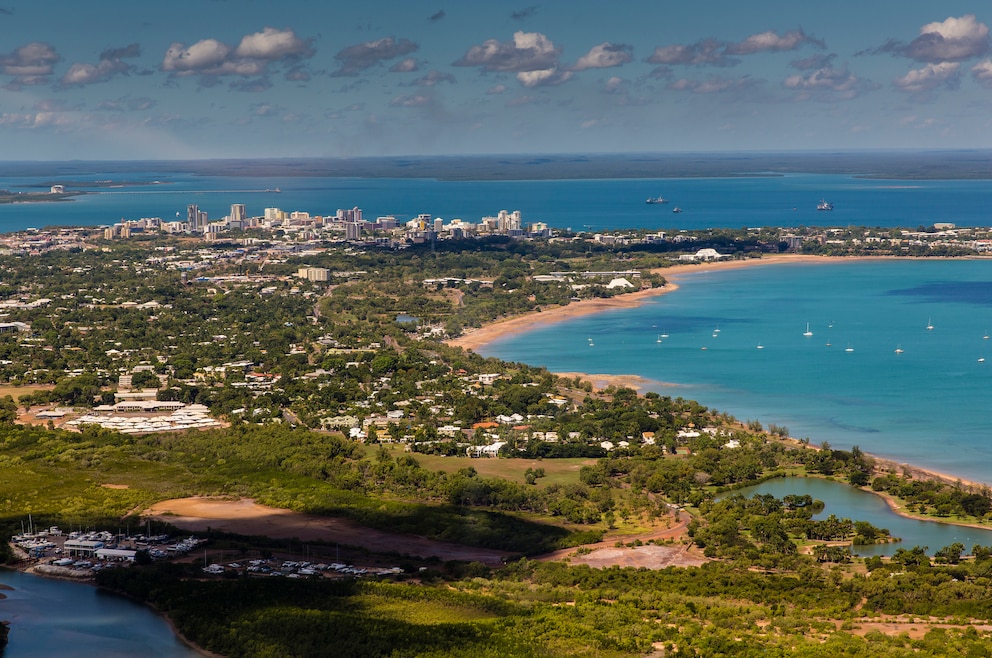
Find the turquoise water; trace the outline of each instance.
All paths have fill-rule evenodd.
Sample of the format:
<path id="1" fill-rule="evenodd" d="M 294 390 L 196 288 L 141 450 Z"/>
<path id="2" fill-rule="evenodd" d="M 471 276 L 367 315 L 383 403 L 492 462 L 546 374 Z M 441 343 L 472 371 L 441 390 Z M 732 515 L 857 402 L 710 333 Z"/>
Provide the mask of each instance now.
<path id="1" fill-rule="evenodd" d="M 0 619 L 10 621 L 9 643 L 3 654 L 4 658 L 31 658 L 42 656 L 129 658 L 136 656 L 152 656 L 166 658 L 186 658 L 202 655 L 180 643 L 164 619 L 145 606 L 85 584 L 42 578 L 14 571 L 1 571 L 0 582 L 15 589 L 1 591 L 7 598 L 0 600 Z"/>
<path id="2" fill-rule="evenodd" d="M 692 399 L 741 419 L 787 426 L 792 435 L 845 448 L 856 444 L 869 453 L 992 483 L 992 428 L 988 403 L 992 389 L 992 339 L 983 338 L 992 330 L 992 261 L 939 261 L 933 260 L 770 265 L 681 276 L 679 291 L 653 299 L 639 308 L 611 311 L 541 328 L 487 345 L 481 353 L 564 371 L 641 375 L 655 382 L 650 388 L 668 396 Z M 803 336 L 808 321 L 813 336 Z M 661 332 L 670 336 L 658 343 Z"/>
<path id="3" fill-rule="evenodd" d="M 900 548 L 910 549 L 915 546 L 926 546 L 931 554 L 958 541 L 964 545 L 968 554 L 976 543 L 985 546 L 992 545 L 992 529 L 978 529 L 906 518 L 895 514 L 881 497 L 838 482 L 812 478 L 781 478 L 732 492 L 749 497 L 759 494 L 770 494 L 780 499 L 789 494 L 808 494 L 816 500 L 824 501 L 827 505 L 822 512 L 813 517 L 819 521 L 832 514 L 839 518 L 866 521 L 880 528 L 888 528 L 892 536 L 899 538 L 901 542 L 891 544 L 853 547 L 852 552 L 859 556 L 892 555 Z"/>
<path id="4" fill-rule="evenodd" d="M 754 178 L 633 179 L 542 181 L 440 181 L 429 179 L 359 179 L 303 177 L 209 177 L 149 171 L 114 175 L 113 180 L 142 184 L 123 188 L 73 187 L 94 193 L 62 203 L 0 205 L 0 232 L 50 225 L 99 225 L 144 217 L 185 218 L 187 204 L 196 204 L 214 220 L 227 215 L 232 203 L 245 203 L 248 215 L 261 215 L 267 206 L 333 216 L 338 208 L 362 207 L 368 219 L 391 214 L 404 221 L 423 212 L 449 220 L 457 217 L 473 223 L 502 209 L 521 210 L 526 223 L 545 222 L 554 227 L 601 231 L 623 228 L 668 229 L 695 229 L 715 227 L 826 225 L 915 226 L 947 221 L 963 226 L 988 226 L 992 198 L 992 181 L 897 181 L 856 179 L 850 176 L 802 174 Z M 54 177 L 0 177 L 0 188 L 16 191 L 39 191 L 38 185 L 59 182 Z M 108 180 L 110 175 L 101 172 L 71 177 L 80 182 Z M 816 204 L 821 198 L 834 202 L 834 212 L 816 212 Z M 647 205 L 644 199 L 661 195 L 672 202 L 666 205 Z M 677 216 L 671 212 L 675 205 L 685 210 Z"/>

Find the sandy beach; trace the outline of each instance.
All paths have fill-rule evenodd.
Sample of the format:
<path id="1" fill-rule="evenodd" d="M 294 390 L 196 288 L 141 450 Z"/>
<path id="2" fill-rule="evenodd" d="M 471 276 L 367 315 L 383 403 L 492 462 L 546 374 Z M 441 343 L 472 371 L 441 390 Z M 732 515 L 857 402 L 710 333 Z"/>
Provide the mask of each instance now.
<path id="1" fill-rule="evenodd" d="M 645 289 L 604 299 L 591 299 L 499 320 L 476 329 L 469 329 L 460 337 L 448 340 L 448 344 L 470 350 L 477 350 L 488 344 L 505 336 L 543 326 L 614 309 L 634 308 L 653 298 L 679 290 L 678 280 L 687 275 L 730 270 L 774 264 L 833 264 L 858 260 L 893 259 L 893 257 L 827 257 L 793 254 L 775 254 L 752 259 L 680 264 L 650 271 L 666 278 L 666 285 L 662 287 Z"/>

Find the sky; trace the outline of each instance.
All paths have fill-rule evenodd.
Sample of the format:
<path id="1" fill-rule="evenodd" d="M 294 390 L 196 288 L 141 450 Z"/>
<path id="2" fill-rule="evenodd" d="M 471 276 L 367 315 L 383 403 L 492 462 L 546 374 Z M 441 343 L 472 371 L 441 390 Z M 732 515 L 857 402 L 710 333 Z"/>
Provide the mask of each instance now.
<path id="1" fill-rule="evenodd" d="M 109 160 L 489 154 L 992 148 L 992 5 L 974 0 L 836 0 L 816 3 L 791 0 L 570 0 L 506 2 L 419 0 L 350 2 L 307 0 L 174 0 L 164 3 L 105 0 L 0 0 L 0 160 Z"/>

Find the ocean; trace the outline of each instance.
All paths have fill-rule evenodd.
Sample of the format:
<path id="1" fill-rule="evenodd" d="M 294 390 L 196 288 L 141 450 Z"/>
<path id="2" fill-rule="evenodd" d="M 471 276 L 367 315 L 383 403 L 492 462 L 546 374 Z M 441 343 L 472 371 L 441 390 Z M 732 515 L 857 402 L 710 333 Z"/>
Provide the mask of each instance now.
<path id="1" fill-rule="evenodd" d="M 249 215 L 262 215 L 266 207 L 305 211 L 319 215 L 333 215 L 338 208 L 361 207 L 367 220 L 390 214 L 404 221 L 424 212 L 448 220 L 459 218 L 472 223 L 503 210 L 521 210 L 525 223 L 544 222 L 553 227 L 596 232 L 637 228 L 652 230 L 830 225 L 845 226 L 915 227 L 948 221 L 961 226 L 989 226 L 992 203 L 992 180 L 899 181 L 866 179 L 834 174 L 793 174 L 744 178 L 690 178 L 516 181 L 445 181 L 430 179 L 210 176 L 136 170 L 125 173 L 74 173 L 68 177 L 0 175 L 0 188 L 18 192 L 46 190 L 53 183 L 66 183 L 68 189 L 90 192 L 67 202 L 0 204 L 0 233 L 52 225 L 109 225 L 124 219 L 159 217 L 166 221 L 185 217 L 187 204 L 196 204 L 214 220 L 226 216 L 234 203 L 244 203 Z M 834 203 L 833 212 L 818 212 L 815 208 L 821 199 Z M 668 204 L 646 204 L 646 199 L 662 196 Z M 105 187 L 107 180 L 124 187 Z M 684 211 L 678 215 L 671 212 L 676 206 Z"/>
<path id="2" fill-rule="evenodd" d="M 845 449 L 855 445 L 873 454 L 983 482 L 992 482 L 992 429 L 988 404 L 992 384 L 992 262 L 971 260 L 829 262 L 821 264 L 778 264 L 686 275 L 678 279 L 680 289 L 634 308 L 610 311 L 528 331 L 493 343 L 480 350 L 483 354 L 547 367 L 554 371 L 640 375 L 654 382 L 647 387 L 667 396 L 689 398 L 738 418 L 788 427 L 791 435 Z"/>

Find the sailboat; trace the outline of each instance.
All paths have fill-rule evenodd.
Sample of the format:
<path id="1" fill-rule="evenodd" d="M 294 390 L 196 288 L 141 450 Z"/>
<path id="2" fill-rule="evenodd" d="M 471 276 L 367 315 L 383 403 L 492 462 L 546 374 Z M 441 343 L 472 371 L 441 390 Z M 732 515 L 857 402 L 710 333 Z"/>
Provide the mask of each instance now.
<path id="1" fill-rule="evenodd" d="M 760 349 L 758 350 L 764 349 L 764 345 L 759 342 L 759 343 L 756 347 L 756 349 Z"/>
<path id="2" fill-rule="evenodd" d="M 984 333 L 983 339 L 987 340 L 990 338 L 988 330 L 986 330 L 985 335 Z"/>
<path id="3" fill-rule="evenodd" d="M 663 333 L 659 336 L 663 339 L 665 339 L 669 337 L 669 334 L 667 333 Z"/>
<path id="4" fill-rule="evenodd" d="M 983 356 L 981 356 L 978 360 L 979 363 L 984 363 L 985 361 L 985 357 Z"/>
<path id="5" fill-rule="evenodd" d="M 928 318 L 928 322 L 926 328 L 928 330 L 932 330 L 934 329 L 934 325 L 932 323 L 931 318 Z"/>
<path id="6" fill-rule="evenodd" d="M 894 352 L 897 354 L 901 354 L 905 351 L 901 348 L 901 345 L 898 345 Z"/>
<path id="7" fill-rule="evenodd" d="M 662 343 L 662 338 L 661 334 L 659 334 L 657 339 L 656 342 L 657 343 Z"/>
<path id="8" fill-rule="evenodd" d="M 806 330 L 803 334 L 803 336 L 809 337 L 813 335 L 813 333 L 810 329 L 809 323 L 807 321 L 806 326 Z"/>
<path id="9" fill-rule="evenodd" d="M 848 344 L 847 348 L 845 348 L 845 352 L 847 352 L 849 353 L 854 351 L 854 348 L 850 345 L 852 344 Z"/>

